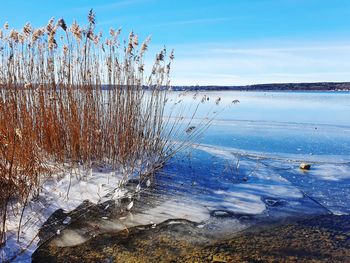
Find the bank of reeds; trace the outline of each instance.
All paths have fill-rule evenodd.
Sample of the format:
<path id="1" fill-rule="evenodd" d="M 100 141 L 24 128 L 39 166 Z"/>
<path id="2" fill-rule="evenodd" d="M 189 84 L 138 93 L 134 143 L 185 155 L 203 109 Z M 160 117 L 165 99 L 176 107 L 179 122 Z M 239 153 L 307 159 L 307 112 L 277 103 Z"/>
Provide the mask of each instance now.
<path id="1" fill-rule="evenodd" d="M 9 206 L 13 200 L 25 207 L 27 201 L 39 192 L 41 183 L 50 172 L 52 164 L 82 165 L 89 167 L 95 164 L 103 164 L 118 167 L 151 166 L 158 166 L 174 152 L 174 148 L 169 143 L 170 133 L 176 128 L 172 127 L 166 129 L 167 122 L 163 118 L 164 109 L 167 99 L 166 90 L 169 84 L 169 75 L 173 53 L 163 49 L 156 56 L 151 72 L 146 76 L 144 72 L 144 56 L 150 40 L 149 38 L 140 44 L 137 35 L 131 32 L 126 42 L 120 40 L 120 30 L 111 30 L 106 38 L 95 31 L 95 14 L 91 11 L 88 16 L 88 23 L 84 28 L 75 22 L 69 27 L 63 19 L 56 20 L 51 19 L 45 27 L 33 28 L 28 22 L 21 30 L 9 29 L 7 22 L 0 31 L 0 216 L 0 243 L 5 242 L 6 220 Z"/>

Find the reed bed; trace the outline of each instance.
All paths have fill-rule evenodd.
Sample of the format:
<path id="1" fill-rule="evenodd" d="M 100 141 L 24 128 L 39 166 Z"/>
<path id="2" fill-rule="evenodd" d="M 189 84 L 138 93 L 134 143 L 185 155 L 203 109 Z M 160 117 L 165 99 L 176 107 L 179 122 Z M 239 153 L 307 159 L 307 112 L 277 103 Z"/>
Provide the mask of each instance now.
<path id="1" fill-rule="evenodd" d="M 123 170 L 126 174 L 137 166 L 149 170 L 157 169 L 178 150 L 184 147 L 183 143 L 176 146 L 171 143 L 171 133 L 186 133 L 175 126 L 177 121 L 171 123 L 163 117 L 167 98 L 167 91 L 170 81 L 169 75 L 174 54 L 164 49 L 157 54 L 151 72 L 146 75 L 144 71 L 144 57 L 150 41 L 149 37 L 140 45 L 137 34 L 131 32 L 125 42 L 120 40 L 121 30 L 111 29 L 107 38 L 95 30 L 95 15 L 92 10 L 88 15 L 88 24 L 82 27 L 75 22 L 69 27 L 63 19 L 50 19 L 47 25 L 41 28 L 34 28 L 28 23 L 20 30 L 10 29 L 7 22 L 0 31 L 0 217 L 0 244 L 6 242 L 6 221 L 9 208 L 13 202 L 19 203 L 24 210 L 29 199 L 40 193 L 40 187 L 45 178 L 51 174 L 53 165 L 60 164 L 70 168 L 80 164 L 87 168 L 97 164 L 107 165 Z M 197 135 L 190 130 L 186 136 L 193 138 Z"/>

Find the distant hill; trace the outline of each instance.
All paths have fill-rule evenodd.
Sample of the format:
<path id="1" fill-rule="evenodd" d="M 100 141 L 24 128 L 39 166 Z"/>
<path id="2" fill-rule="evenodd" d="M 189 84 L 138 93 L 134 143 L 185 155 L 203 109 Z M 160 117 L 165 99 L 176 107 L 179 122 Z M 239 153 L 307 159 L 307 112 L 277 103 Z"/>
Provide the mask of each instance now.
<path id="1" fill-rule="evenodd" d="M 172 86 L 172 90 L 182 90 L 203 91 L 222 91 L 226 90 L 249 91 L 350 91 L 350 82 L 321 82 L 319 83 L 287 83 L 261 84 L 241 86 Z"/>

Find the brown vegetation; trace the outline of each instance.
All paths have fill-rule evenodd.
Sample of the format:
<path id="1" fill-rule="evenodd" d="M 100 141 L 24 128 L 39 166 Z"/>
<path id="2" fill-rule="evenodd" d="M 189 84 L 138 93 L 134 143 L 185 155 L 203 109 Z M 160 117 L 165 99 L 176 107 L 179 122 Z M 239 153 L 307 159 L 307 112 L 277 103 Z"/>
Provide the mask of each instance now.
<path id="1" fill-rule="evenodd" d="M 50 166 L 57 163 L 73 166 L 79 164 L 89 168 L 96 163 L 118 167 L 134 167 L 136 163 L 142 166 L 158 167 L 177 150 L 169 142 L 170 132 L 179 132 L 174 123 L 166 129 L 170 122 L 164 120 L 163 115 L 167 97 L 166 91 L 169 84 L 170 65 L 174 57 L 173 53 L 168 54 L 166 49 L 161 50 L 157 55 L 150 75 L 146 77 L 144 73 L 144 55 L 150 40 L 148 37 L 140 46 L 137 35 L 131 32 L 127 40 L 122 45 L 119 39 L 121 31 L 111 29 L 107 38 L 103 40 L 102 33 L 95 33 L 95 14 L 90 10 L 87 26 L 83 27 L 74 22 L 69 28 L 63 19 L 56 21 L 52 18 L 45 27 L 36 29 L 27 22 L 22 31 L 10 30 L 7 22 L 0 31 L 0 212 L 1 218 L 0 243 L 6 241 L 5 233 L 7 213 L 11 200 L 15 200 L 25 207 L 27 200 L 39 192 L 41 183 L 50 172 Z M 177 149 L 181 148 L 184 144 L 179 144 Z"/>

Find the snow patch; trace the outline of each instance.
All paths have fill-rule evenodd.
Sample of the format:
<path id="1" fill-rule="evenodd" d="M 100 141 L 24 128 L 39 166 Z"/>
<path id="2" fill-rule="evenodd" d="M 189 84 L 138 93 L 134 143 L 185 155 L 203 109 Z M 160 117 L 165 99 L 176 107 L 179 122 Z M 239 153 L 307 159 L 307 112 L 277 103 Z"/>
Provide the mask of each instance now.
<path id="1" fill-rule="evenodd" d="M 5 246 L 0 249 L 0 258 L 5 259 L 9 259 L 14 262 L 31 262 L 31 255 L 37 247 L 39 241 L 38 234 L 40 228 L 55 211 L 60 208 L 67 212 L 73 210 L 80 205 L 83 201 L 88 200 L 93 203 L 97 203 L 112 199 L 117 199 L 125 195 L 127 191 L 120 187 L 124 181 L 124 177 L 121 174 L 105 170 L 96 171 L 79 169 L 73 169 L 72 171 L 56 175 L 45 182 L 42 187 L 42 190 L 38 197 L 30 201 L 24 210 L 19 239 L 17 243 L 17 235 L 20 218 L 20 208 L 19 204 L 14 204 L 13 209 L 9 211 L 7 222 L 7 227 L 6 236 L 7 240 Z M 72 242 L 83 241 L 82 236 L 70 234 Z M 66 223 L 69 224 L 67 217 Z"/>

